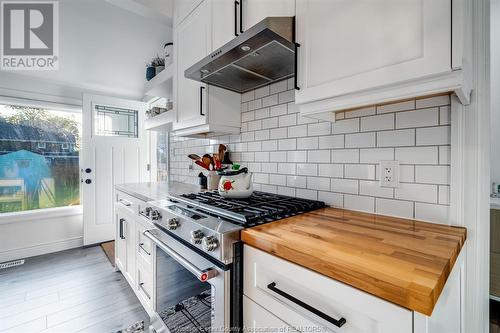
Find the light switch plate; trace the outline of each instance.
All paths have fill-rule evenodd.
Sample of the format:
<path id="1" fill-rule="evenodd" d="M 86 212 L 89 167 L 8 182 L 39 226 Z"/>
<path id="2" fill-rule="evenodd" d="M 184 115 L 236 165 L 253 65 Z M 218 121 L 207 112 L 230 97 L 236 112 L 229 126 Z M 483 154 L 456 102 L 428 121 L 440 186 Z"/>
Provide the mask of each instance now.
<path id="1" fill-rule="evenodd" d="M 380 186 L 383 187 L 395 188 L 399 187 L 399 161 L 393 161 L 380 161 Z"/>

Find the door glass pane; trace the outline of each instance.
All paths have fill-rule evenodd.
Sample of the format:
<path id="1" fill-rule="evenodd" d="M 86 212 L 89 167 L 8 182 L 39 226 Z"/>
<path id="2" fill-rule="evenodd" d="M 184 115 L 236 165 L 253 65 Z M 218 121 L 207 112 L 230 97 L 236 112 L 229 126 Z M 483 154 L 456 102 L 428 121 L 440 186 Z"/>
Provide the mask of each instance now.
<path id="1" fill-rule="evenodd" d="M 94 110 L 94 133 L 98 136 L 114 136 L 134 138 L 138 138 L 138 110 L 133 110 L 113 107 L 100 105 L 95 105 Z"/>
<path id="2" fill-rule="evenodd" d="M 81 130 L 81 113 L 50 110 L 41 108 L 12 105 L 0 105 L 0 213 L 11 212 L 76 205 L 81 204 L 79 195 L 80 183 L 79 157 Z"/>

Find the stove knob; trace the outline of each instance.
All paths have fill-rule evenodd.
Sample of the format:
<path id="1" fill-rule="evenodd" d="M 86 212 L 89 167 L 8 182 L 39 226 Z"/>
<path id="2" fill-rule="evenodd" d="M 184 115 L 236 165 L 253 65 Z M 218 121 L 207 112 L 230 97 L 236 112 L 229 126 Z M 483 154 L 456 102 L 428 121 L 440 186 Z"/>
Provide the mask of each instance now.
<path id="1" fill-rule="evenodd" d="M 157 210 L 151 210 L 149 215 L 150 215 L 151 220 L 157 221 L 158 220 L 161 218 L 161 215 L 159 211 Z"/>
<path id="2" fill-rule="evenodd" d="M 202 246 L 205 251 L 212 251 L 216 249 L 218 247 L 219 243 L 216 237 L 212 236 L 206 236 L 208 237 L 203 237 L 202 242 Z"/>
<path id="3" fill-rule="evenodd" d="M 145 215 L 149 217 L 151 213 L 152 209 L 151 207 L 146 207 L 145 210 Z"/>
<path id="4" fill-rule="evenodd" d="M 176 230 L 179 225 L 179 222 L 177 218 L 170 218 L 167 222 L 167 229 L 170 230 Z"/>
<path id="5" fill-rule="evenodd" d="M 201 243 L 204 236 L 203 232 L 200 230 L 195 230 L 191 231 L 191 239 L 190 239 L 192 244 L 199 244 Z"/>

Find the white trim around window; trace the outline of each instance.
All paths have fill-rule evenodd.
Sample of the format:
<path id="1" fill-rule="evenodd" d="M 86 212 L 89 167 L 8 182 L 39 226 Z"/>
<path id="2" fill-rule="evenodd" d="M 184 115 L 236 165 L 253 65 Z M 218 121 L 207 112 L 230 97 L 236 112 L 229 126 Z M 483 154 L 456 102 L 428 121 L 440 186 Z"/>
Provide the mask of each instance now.
<path id="1" fill-rule="evenodd" d="M 31 210 L 14 212 L 6 213 L 0 213 L 0 225 L 15 223 L 19 223 L 36 220 L 44 220 L 52 218 L 58 218 L 62 217 L 82 215 L 83 214 L 83 210 L 81 205 L 77 205 L 73 206 L 59 207 Z"/>

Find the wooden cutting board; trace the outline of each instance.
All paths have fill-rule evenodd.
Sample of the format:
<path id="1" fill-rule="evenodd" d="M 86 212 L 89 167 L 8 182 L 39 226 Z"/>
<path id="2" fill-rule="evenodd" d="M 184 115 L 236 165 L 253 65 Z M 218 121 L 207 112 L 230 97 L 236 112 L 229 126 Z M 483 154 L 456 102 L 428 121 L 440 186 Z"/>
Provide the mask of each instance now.
<path id="1" fill-rule="evenodd" d="M 466 239 L 466 228 L 456 227 L 331 208 L 325 208 L 248 229 L 242 231 L 242 240 L 249 245 L 347 284 L 401 306 L 430 316 L 462 247 Z"/>

